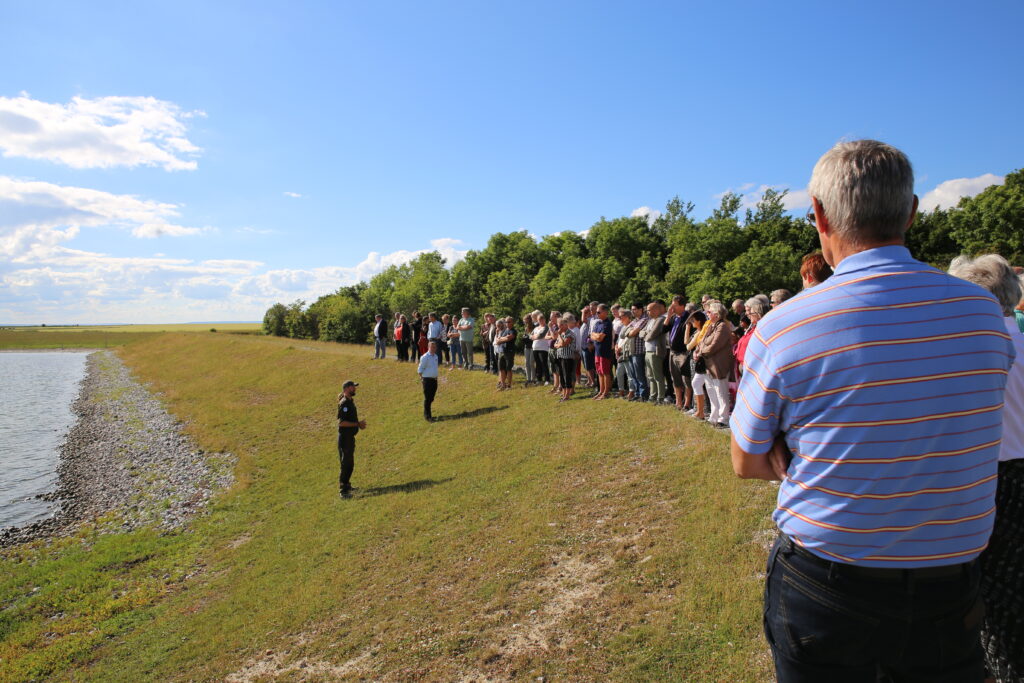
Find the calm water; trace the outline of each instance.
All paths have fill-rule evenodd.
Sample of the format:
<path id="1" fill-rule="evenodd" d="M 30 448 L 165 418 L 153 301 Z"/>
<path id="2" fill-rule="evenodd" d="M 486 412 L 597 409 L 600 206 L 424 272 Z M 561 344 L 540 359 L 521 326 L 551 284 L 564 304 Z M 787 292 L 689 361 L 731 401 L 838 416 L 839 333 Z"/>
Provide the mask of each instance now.
<path id="1" fill-rule="evenodd" d="M 57 480 L 58 449 L 75 419 L 71 406 L 79 391 L 79 383 L 84 375 L 87 352 L 38 352 L 34 353 L 0 352 L 0 527 L 19 526 L 48 517 L 51 513 L 51 503 L 36 499 L 37 495 L 54 490 Z"/>

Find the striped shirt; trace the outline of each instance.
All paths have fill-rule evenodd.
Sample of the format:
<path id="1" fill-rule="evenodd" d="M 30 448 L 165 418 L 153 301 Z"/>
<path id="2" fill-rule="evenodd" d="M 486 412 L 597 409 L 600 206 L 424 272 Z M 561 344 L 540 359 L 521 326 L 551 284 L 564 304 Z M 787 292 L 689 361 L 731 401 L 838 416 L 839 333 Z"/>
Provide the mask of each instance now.
<path id="1" fill-rule="evenodd" d="M 556 348 L 556 357 L 563 359 L 570 359 L 574 358 L 578 355 L 577 340 L 579 336 L 577 330 L 570 328 L 559 334 L 559 338 L 564 345 Z"/>
<path id="2" fill-rule="evenodd" d="M 769 451 L 776 435 L 783 434 L 793 456 L 773 517 L 780 530 L 813 553 L 830 560 L 867 566 L 904 568 L 962 563 L 973 559 L 985 548 L 992 527 L 1004 388 L 1014 352 L 997 303 L 987 291 L 914 260 L 903 246 L 888 246 L 860 252 L 841 261 L 831 278 L 785 302 L 761 319 L 746 352 L 745 369 L 730 427 L 742 449 L 758 455 Z"/>
<path id="3" fill-rule="evenodd" d="M 645 339 L 638 333 L 636 336 L 630 337 L 630 346 L 626 347 L 629 355 L 645 355 Z M 650 319 L 645 313 L 643 316 L 634 320 L 626 329 L 628 333 L 639 328 L 642 331 L 646 326 Z"/>

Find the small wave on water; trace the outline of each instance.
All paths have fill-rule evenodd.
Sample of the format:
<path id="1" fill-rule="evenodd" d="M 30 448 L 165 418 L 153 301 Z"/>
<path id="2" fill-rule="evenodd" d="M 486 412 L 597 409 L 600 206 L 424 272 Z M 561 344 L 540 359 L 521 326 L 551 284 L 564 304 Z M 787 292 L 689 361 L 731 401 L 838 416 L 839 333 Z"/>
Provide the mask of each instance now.
<path id="1" fill-rule="evenodd" d="M 0 527 L 21 526 L 47 518 L 53 513 L 53 503 L 40 497 L 56 488 L 60 446 L 75 420 L 72 405 L 79 392 L 79 385 L 84 376 L 87 352 L 0 352 Z"/>

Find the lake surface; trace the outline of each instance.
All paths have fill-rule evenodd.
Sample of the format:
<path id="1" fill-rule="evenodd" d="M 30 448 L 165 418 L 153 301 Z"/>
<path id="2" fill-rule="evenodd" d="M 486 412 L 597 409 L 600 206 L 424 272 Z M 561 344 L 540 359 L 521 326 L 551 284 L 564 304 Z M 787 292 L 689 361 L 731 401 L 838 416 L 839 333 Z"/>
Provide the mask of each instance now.
<path id="1" fill-rule="evenodd" d="M 46 518 L 52 513 L 52 503 L 37 499 L 38 495 L 56 488 L 59 448 L 75 419 L 71 406 L 79 392 L 79 384 L 84 376 L 87 352 L 2 352 L 0 356 L 0 527 L 20 526 Z"/>

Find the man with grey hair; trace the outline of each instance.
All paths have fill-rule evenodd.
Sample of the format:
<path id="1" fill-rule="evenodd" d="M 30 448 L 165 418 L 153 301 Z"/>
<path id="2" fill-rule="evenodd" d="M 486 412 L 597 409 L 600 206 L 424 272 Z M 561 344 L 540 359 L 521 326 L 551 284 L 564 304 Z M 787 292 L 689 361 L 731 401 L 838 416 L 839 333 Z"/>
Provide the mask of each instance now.
<path id="1" fill-rule="evenodd" d="M 640 335 L 644 341 L 646 375 L 651 394 L 650 401 L 659 405 L 666 399 L 666 386 L 664 364 L 667 354 L 667 347 L 665 337 L 665 315 L 667 308 L 664 301 L 660 299 L 656 299 L 647 305 L 648 321 Z"/>
<path id="2" fill-rule="evenodd" d="M 913 260 L 903 241 L 917 208 L 911 164 L 902 152 L 882 142 L 866 140 L 838 143 L 817 162 L 810 183 L 811 219 L 833 275 L 825 282 L 777 305 L 760 323 L 749 344 L 731 427 L 733 468 L 740 477 L 782 481 L 773 518 L 781 532 L 769 555 L 763 621 L 779 681 L 981 681 L 984 673 L 979 631 L 983 614 L 977 560 L 991 536 L 1005 385 L 1015 353 L 995 300 L 986 290 Z"/>

